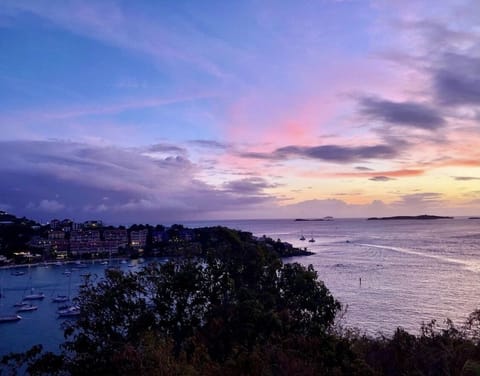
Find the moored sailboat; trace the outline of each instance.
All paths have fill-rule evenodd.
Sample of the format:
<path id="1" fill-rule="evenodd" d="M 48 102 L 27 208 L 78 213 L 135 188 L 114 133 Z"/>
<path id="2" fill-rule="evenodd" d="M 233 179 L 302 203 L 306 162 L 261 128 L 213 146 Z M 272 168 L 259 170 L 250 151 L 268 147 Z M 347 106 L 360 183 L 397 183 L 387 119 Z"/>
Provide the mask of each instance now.
<path id="1" fill-rule="evenodd" d="M 3 287 L 3 283 L 2 285 L 3 279 L 3 274 L 2 276 L 2 280 L 0 280 L 0 323 L 4 323 L 15 322 L 20 321 L 22 317 L 17 314 L 2 314 L 2 308 L 3 304 L 2 303 L 2 299 L 4 298 Z"/>
<path id="2" fill-rule="evenodd" d="M 34 288 L 31 288 L 31 292 L 23 297 L 23 300 L 42 300 L 45 298 L 45 294 L 41 292 L 40 293 L 36 293 L 34 292 Z"/>

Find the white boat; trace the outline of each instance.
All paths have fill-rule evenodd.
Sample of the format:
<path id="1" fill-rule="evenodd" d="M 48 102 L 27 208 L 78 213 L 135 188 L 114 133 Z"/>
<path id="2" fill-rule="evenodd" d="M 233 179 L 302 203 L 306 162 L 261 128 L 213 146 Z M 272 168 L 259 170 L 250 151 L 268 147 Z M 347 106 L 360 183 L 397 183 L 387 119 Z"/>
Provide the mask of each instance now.
<path id="1" fill-rule="evenodd" d="M 58 294 L 57 296 L 52 299 L 52 302 L 57 303 L 62 303 L 67 302 L 70 300 L 71 290 L 71 272 L 70 272 L 67 274 L 64 273 L 66 272 L 62 272 L 69 277 L 68 284 L 68 288 L 67 293 L 66 295 L 62 294 Z"/>
<path id="2" fill-rule="evenodd" d="M 56 303 L 65 302 L 69 300 L 69 297 L 66 295 L 58 295 L 52 299 L 52 302 Z"/>
<path id="3" fill-rule="evenodd" d="M 23 299 L 24 300 L 41 300 L 45 298 L 45 294 L 41 292 L 39 293 L 34 293 L 34 289 L 32 287 L 31 292 L 31 293 L 24 296 Z"/>
<path id="4" fill-rule="evenodd" d="M 80 307 L 77 305 L 72 305 L 74 306 L 69 306 L 65 308 L 61 309 L 58 310 L 58 313 L 59 317 L 72 317 L 79 316 L 80 314 Z"/>
<path id="5" fill-rule="evenodd" d="M 22 300 L 24 301 L 33 300 L 41 300 L 45 298 L 45 294 L 42 292 L 35 292 L 35 290 L 32 281 L 32 271 L 30 267 L 29 268 L 29 281 L 26 290 L 30 289 L 30 293 L 25 295 L 24 296 Z"/>
<path id="6" fill-rule="evenodd" d="M 14 322 L 18 321 L 22 319 L 22 317 L 17 314 L 13 314 L 15 315 L 0 315 L 0 323 L 3 323 Z"/>
<path id="7" fill-rule="evenodd" d="M 15 322 L 19 321 L 22 317 L 17 314 L 3 314 L 1 313 L 2 309 L 1 309 L 3 305 L 2 300 L 4 297 L 2 281 L 3 283 L 3 274 L 1 275 L 0 284 L 0 323 L 4 323 Z"/>
<path id="8" fill-rule="evenodd" d="M 27 312 L 34 311 L 38 309 L 38 306 L 37 306 L 30 304 L 25 304 L 17 309 L 17 312 Z"/>

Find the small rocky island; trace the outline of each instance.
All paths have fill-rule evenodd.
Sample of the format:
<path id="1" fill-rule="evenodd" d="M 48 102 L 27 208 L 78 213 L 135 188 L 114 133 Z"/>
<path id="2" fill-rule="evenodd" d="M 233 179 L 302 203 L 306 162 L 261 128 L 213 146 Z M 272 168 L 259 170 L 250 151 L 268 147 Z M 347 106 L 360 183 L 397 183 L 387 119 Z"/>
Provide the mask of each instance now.
<path id="1" fill-rule="evenodd" d="M 425 215 L 420 215 L 416 216 L 402 216 L 382 217 L 372 217 L 366 219 L 368 220 L 425 220 L 446 219 L 452 219 L 455 217 L 445 216 Z"/>
<path id="2" fill-rule="evenodd" d="M 327 216 L 323 218 L 297 218 L 293 221 L 332 221 L 333 219 L 333 217 L 329 216 Z"/>

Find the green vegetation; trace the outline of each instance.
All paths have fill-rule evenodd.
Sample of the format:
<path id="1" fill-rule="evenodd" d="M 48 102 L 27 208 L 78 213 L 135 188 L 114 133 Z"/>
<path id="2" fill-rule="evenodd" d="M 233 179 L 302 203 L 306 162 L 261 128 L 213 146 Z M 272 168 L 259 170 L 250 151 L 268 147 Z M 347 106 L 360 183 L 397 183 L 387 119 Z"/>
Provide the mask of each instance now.
<path id="1" fill-rule="evenodd" d="M 9 258 L 14 258 L 14 252 L 23 251 L 27 250 L 29 248 L 28 243 L 35 234 L 39 233 L 37 228 L 38 224 L 35 222 L 24 217 L 20 218 L 0 210 L 0 254 Z"/>
<path id="2" fill-rule="evenodd" d="M 333 298 L 312 267 L 306 268 L 298 264 L 284 264 L 270 248 L 268 242 L 253 242 L 248 234 L 217 227 L 214 232 L 204 230 L 202 242 L 215 244 L 203 257 L 179 258 L 165 264 L 152 264 L 135 274 L 111 270 L 106 272 L 105 278 L 97 283 L 87 283 L 77 300 L 82 312 L 78 320 L 69 324 L 65 329 L 66 340 L 61 354 L 42 353 L 38 347 L 25 354 L 8 356 L 3 359 L 4 366 L 12 365 L 14 369 L 22 363 L 33 374 L 167 374 L 245 374 L 271 372 L 279 375 L 287 365 L 293 371 L 311 367 L 320 370 L 334 368 L 343 369 L 343 354 L 336 360 L 318 358 L 313 365 L 296 364 L 304 357 L 311 344 L 315 344 L 315 353 L 324 354 L 337 353 L 331 331 L 340 304 Z"/>

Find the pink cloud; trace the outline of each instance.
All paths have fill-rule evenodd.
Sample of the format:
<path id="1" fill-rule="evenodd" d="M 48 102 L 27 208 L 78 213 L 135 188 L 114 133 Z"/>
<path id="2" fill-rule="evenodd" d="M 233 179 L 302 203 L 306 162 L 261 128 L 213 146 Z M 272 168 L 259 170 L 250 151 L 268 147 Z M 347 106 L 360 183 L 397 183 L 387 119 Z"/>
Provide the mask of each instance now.
<path id="1" fill-rule="evenodd" d="M 366 177 L 371 178 L 379 176 L 394 177 L 406 177 L 419 176 L 425 174 L 425 171 L 421 169 L 402 169 L 400 170 L 377 171 L 359 172 L 349 172 L 333 174 L 332 177 Z"/>

